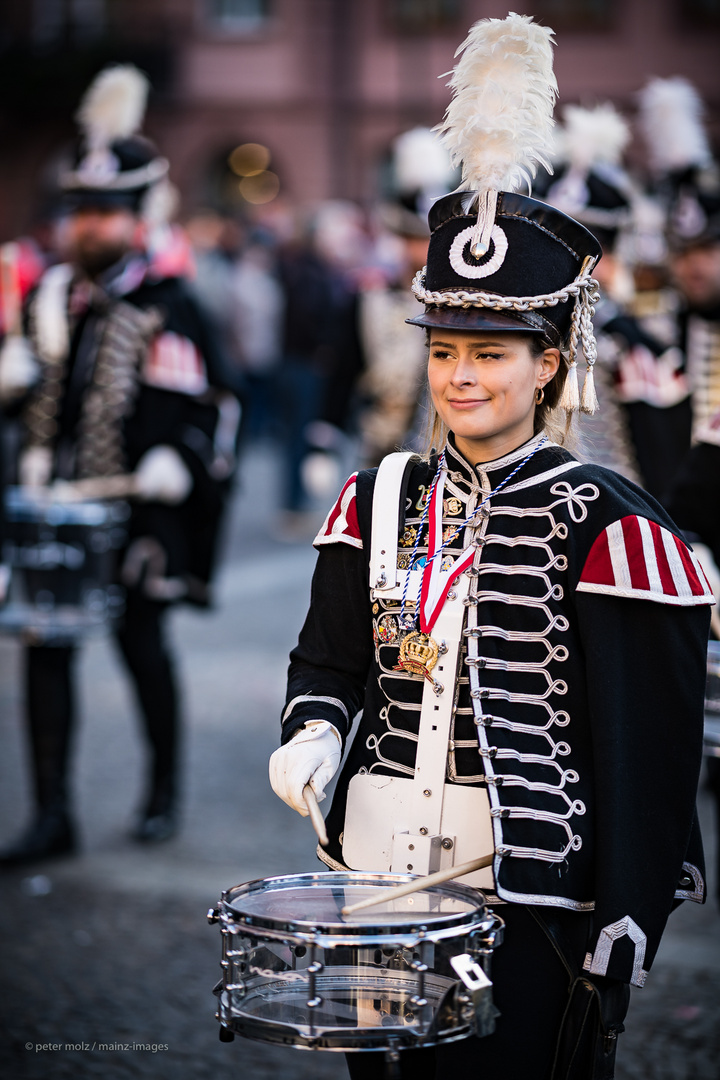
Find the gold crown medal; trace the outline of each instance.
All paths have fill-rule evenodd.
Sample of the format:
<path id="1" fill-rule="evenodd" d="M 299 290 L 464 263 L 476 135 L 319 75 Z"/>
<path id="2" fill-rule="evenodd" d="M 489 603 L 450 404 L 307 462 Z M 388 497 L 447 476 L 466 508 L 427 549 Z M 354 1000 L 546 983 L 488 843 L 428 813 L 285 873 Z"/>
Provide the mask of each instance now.
<path id="1" fill-rule="evenodd" d="M 417 631 L 413 631 L 404 637 L 400 645 L 398 669 L 402 669 L 411 673 L 421 675 L 433 681 L 430 673 L 436 664 L 439 653 L 438 645 L 430 635 Z"/>

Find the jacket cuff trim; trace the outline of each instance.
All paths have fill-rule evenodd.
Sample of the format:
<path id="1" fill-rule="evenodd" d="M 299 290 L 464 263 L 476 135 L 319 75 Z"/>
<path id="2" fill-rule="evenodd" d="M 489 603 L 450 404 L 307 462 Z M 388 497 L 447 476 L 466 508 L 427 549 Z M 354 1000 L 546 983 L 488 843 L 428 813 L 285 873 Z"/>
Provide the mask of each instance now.
<path id="1" fill-rule="evenodd" d="M 699 869 L 691 863 L 683 862 L 683 875 L 680 884 L 685 885 L 687 881 L 689 885 L 685 888 L 678 888 L 674 895 L 675 899 L 686 900 L 703 903 L 705 899 L 705 883 L 702 875 Z M 692 884 L 690 888 L 690 880 Z"/>
<path id="2" fill-rule="evenodd" d="M 648 973 L 643 968 L 647 943 L 647 936 L 629 915 L 614 923 L 609 924 L 600 931 L 594 955 L 588 952 L 582 967 L 591 974 L 603 976 L 607 974 L 613 946 L 616 941 L 626 936 L 630 937 L 635 946 L 632 975 L 629 981 L 632 985 L 643 987 Z"/>
<path id="3" fill-rule="evenodd" d="M 305 703 L 319 704 L 320 703 L 332 705 L 341 711 L 347 723 L 349 724 L 349 717 L 348 710 L 340 699 L 334 697 L 322 696 L 308 694 L 306 695 L 298 695 L 289 702 L 282 715 L 282 723 L 284 724 L 290 717 L 294 709 L 298 704 Z"/>

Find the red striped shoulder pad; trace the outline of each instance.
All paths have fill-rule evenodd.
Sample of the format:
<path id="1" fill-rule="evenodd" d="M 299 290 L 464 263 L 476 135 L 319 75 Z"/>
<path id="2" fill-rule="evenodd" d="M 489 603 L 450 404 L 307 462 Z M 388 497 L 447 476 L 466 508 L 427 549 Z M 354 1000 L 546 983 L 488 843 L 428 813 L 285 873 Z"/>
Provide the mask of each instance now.
<path id="1" fill-rule="evenodd" d="M 209 387 L 203 359 L 196 345 L 185 336 L 166 330 L 155 337 L 148 350 L 142 373 L 142 380 L 147 385 L 162 389 L 193 396 L 203 394 Z"/>
<path id="2" fill-rule="evenodd" d="M 627 516 L 612 523 L 597 537 L 587 558 L 577 589 L 581 592 L 597 593 L 650 600 L 671 605 L 689 606 L 713 603 L 714 597 L 698 560 L 690 548 L 669 530 L 644 517 Z"/>
<path id="3" fill-rule="evenodd" d="M 337 543 L 344 543 L 362 549 L 363 545 L 358 523 L 356 499 L 356 483 L 357 473 L 353 473 L 347 480 L 335 504 L 327 516 L 313 543 L 317 547 L 328 544 Z"/>

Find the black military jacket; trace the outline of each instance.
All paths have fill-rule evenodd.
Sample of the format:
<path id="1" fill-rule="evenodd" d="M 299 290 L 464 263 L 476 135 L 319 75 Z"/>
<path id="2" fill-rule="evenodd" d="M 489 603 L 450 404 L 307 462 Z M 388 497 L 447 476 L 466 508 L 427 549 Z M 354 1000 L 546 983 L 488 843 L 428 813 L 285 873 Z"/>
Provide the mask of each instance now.
<path id="1" fill-rule="evenodd" d="M 465 648 L 457 674 L 457 700 L 447 764 L 449 782 L 487 784 L 494 830 L 496 890 L 501 900 L 595 913 L 585 962 L 588 971 L 642 985 L 676 898 L 704 900 L 703 859 L 694 806 L 702 749 L 703 706 L 710 593 L 698 564 L 661 507 L 635 485 L 607 469 L 580 463 L 559 446 L 544 444 L 446 549 L 455 556 L 476 538 L 474 569 L 481 670 L 474 722 Z M 399 602 L 370 599 L 368 564 L 375 469 L 351 477 L 316 540 L 319 552 L 308 616 L 291 659 L 282 741 L 310 718 L 328 719 L 346 739 L 359 709 L 363 713 L 340 776 L 327 823 L 331 841 L 325 859 L 331 866 L 342 867 L 341 835 L 348 781 L 359 770 L 406 776 L 413 773 L 423 676 L 396 670 L 402 633 Z M 472 468 L 449 442 L 442 529 L 449 536 L 482 499 L 501 484 L 542 437 L 502 459 Z M 439 463 L 435 457 L 428 463 L 417 459 L 410 471 L 400 520 L 398 566 L 406 569 L 420 528 L 416 561 L 428 553 L 423 505 Z"/>
<path id="2" fill-rule="evenodd" d="M 158 275 L 141 255 L 125 258 L 93 286 L 68 265 L 50 267 L 29 300 L 25 320 L 27 335 L 41 365 L 41 378 L 23 408 L 27 446 L 47 446 L 52 454 L 52 478 L 69 480 L 114 476 L 132 472 L 146 452 L 159 444 L 175 448 L 194 477 L 190 497 L 174 507 L 157 502 L 134 503 L 129 525 L 129 544 L 123 559 L 122 582 L 128 588 L 138 587 L 160 601 L 188 600 L 205 606 L 215 558 L 219 524 L 234 465 L 239 408 L 232 375 L 215 330 L 181 278 Z"/>

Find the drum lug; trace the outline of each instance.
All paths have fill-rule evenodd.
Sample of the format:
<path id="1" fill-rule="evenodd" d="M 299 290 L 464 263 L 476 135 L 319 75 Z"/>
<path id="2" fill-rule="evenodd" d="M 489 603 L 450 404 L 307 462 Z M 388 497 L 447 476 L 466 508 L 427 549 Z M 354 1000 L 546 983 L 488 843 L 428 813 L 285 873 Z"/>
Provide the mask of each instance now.
<path id="1" fill-rule="evenodd" d="M 494 1032 L 495 1028 L 495 1022 L 498 1012 L 493 1002 L 492 983 L 484 970 L 468 953 L 463 953 L 450 959 L 451 965 L 469 992 L 473 1007 L 475 1024 L 475 1036 L 481 1038 Z"/>
<path id="2" fill-rule="evenodd" d="M 210 907 L 207 912 L 207 920 L 210 925 L 216 924 L 219 920 L 220 916 L 220 912 L 218 908 Z"/>
<path id="3" fill-rule="evenodd" d="M 398 1080 L 402 1075 L 402 1067 L 400 1053 L 395 1049 L 390 1049 L 385 1052 L 384 1059 L 384 1075 L 383 1080 Z"/>

